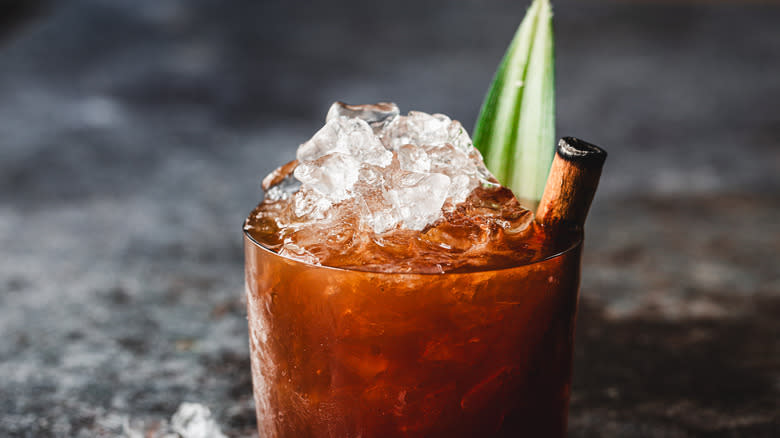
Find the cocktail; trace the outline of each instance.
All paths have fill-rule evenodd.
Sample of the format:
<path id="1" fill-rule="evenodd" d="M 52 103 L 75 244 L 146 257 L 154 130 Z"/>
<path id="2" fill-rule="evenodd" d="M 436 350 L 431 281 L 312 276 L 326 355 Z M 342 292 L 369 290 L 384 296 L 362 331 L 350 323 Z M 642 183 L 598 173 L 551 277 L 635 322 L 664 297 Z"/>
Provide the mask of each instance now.
<path id="1" fill-rule="evenodd" d="M 253 380 L 260 437 L 382 437 L 565 436 L 571 376 L 574 323 L 578 293 L 582 227 L 605 156 L 602 150 L 576 139 L 561 140 L 545 191 L 535 215 L 521 205 L 510 190 L 500 185 L 485 167 L 463 126 L 443 115 L 412 112 L 403 117 L 394 104 L 352 105 L 337 103 L 330 108 L 325 126 L 298 149 L 297 160 L 279 168 L 265 179 L 266 197 L 245 223 L 246 282 Z"/>
<path id="2" fill-rule="evenodd" d="M 395 104 L 349 105 L 337 102 L 329 109 L 324 127 L 298 148 L 297 159 L 271 173 L 263 182 L 266 196 L 245 222 L 246 285 L 253 382 L 260 436 L 265 438 L 310 437 L 563 437 L 566 433 L 583 226 L 606 155 L 602 149 L 574 138 L 563 138 L 554 150 L 554 107 L 551 15 L 549 0 L 534 0 L 497 72 L 476 127 L 474 143 L 461 124 L 444 115 L 412 111 L 403 116 Z"/>

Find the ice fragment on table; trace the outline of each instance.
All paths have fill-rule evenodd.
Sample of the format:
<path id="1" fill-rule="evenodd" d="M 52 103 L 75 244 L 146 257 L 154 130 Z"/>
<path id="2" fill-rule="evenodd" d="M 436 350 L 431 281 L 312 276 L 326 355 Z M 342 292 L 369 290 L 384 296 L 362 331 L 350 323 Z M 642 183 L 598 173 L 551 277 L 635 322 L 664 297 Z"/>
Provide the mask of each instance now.
<path id="1" fill-rule="evenodd" d="M 197 403 L 182 403 L 171 419 L 171 428 L 183 438 L 226 438 L 213 418 L 210 411 L 207 407 Z"/>

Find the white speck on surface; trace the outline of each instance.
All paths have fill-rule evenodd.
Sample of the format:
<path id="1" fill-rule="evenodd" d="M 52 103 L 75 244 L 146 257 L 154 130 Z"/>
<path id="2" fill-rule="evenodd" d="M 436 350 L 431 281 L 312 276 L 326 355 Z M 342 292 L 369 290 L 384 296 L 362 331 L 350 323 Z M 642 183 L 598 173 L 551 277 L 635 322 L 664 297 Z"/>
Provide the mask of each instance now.
<path id="1" fill-rule="evenodd" d="M 210 411 L 207 407 L 197 403 L 191 403 L 185 402 L 180 405 L 177 411 L 171 419 L 171 428 L 183 438 L 226 438 L 213 418 Z"/>

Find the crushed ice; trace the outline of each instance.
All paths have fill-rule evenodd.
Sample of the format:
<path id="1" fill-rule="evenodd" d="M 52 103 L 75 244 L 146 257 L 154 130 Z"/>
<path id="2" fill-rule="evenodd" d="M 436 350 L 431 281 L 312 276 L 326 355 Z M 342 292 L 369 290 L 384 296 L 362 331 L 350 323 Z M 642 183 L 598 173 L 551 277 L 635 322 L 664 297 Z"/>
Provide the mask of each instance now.
<path id="1" fill-rule="evenodd" d="M 358 222 L 379 234 L 396 227 L 419 231 L 441 218 L 444 210 L 451 209 L 466 199 L 473 189 L 482 184 L 494 184 L 494 179 L 486 169 L 479 154 L 462 125 L 444 115 L 413 111 L 402 117 L 396 104 L 350 105 L 336 102 L 329 109 L 325 125 L 309 140 L 301 145 L 297 152 L 298 165 L 293 172 L 301 188 L 293 193 L 287 187 L 293 186 L 289 180 L 283 181 L 284 188 L 271 187 L 266 196 L 272 200 L 292 198 L 298 225 L 339 214 L 339 209 L 359 213 Z"/>

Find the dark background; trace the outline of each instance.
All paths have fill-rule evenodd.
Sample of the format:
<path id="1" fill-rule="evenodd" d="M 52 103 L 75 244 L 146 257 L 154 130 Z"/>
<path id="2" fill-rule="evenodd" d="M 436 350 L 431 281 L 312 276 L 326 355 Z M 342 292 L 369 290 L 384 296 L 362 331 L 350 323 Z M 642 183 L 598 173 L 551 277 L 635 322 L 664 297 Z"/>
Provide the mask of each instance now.
<path id="1" fill-rule="evenodd" d="M 191 400 L 208 406 L 228 436 L 253 436 L 254 422 L 243 295 L 241 222 L 261 196 L 259 181 L 269 170 L 293 157 L 295 148 L 319 127 L 332 100 L 360 103 L 393 100 L 402 108 L 447 113 L 471 128 L 494 69 L 530 1 L 341 1 L 93 0 L 29 2 L 0 0 L 0 414 L 0 436 L 113 436 L 143 431 L 157 437 L 180 403 Z M 570 424 L 571 437 L 771 437 L 780 428 L 780 5 L 763 2 L 624 2 L 555 0 L 558 131 L 602 145 L 610 154 L 588 223 Z"/>

